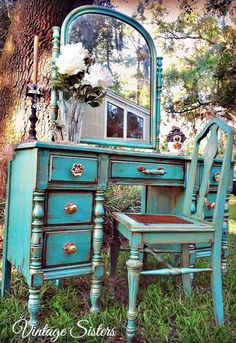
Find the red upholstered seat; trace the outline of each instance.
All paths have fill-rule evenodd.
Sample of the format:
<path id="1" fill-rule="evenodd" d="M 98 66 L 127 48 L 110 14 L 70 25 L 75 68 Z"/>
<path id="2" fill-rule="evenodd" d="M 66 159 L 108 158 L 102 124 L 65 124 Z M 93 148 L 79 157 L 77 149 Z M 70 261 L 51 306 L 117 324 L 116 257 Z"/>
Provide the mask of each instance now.
<path id="1" fill-rule="evenodd" d="M 144 225 L 153 224 L 192 224 L 192 222 L 188 221 L 176 216 L 172 215 L 162 215 L 144 214 L 125 214 L 129 217 L 139 223 L 146 224 Z"/>

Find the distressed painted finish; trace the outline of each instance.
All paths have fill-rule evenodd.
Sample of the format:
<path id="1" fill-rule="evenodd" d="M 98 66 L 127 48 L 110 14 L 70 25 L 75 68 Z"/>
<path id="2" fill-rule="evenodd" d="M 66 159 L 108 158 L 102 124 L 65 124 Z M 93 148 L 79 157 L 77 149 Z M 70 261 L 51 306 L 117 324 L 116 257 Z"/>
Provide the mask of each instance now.
<path id="1" fill-rule="evenodd" d="M 48 212 L 46 224 L 50 225 L 63 224 L 79 224 L 88 223 L 88 224 L 92 222 L 93 212 L 92 214 L 93 199 L 94 197 L 92 192 L 72 192 L 68 193 L 68 191 L 62 191 L 64 192 L 58 191 L 51 191 L 48 195 L 48 202 L 47 206 Z M 70 203 L 76 205 L 76 211 L 71 214 L 67 213 L 65 209 L 66 205 Z"/>
<path id="2" fill-rule="evenodd" d="M 69 30 L 70 24 L 80 16 L 88 14 L 97 14 L 114 17 L 131 26 L 143 36 L 149 48 L 151 59 L 151 71 L 150 75 L 151 83 L 151 89 L 150 93 L 151 99 L 150 105 L 151 117 L 150 132 L 151 130 L 150 140 L 150 144 L 139 142 L 125 142 L 108 139 L 81 138 L 81 142 L 111 146 L 122 146 L 146 148 L 151 149 L 149 148 L 155 149 L 158 153 L 159 149 L 159 139 L 161 115 L 160 110 L 160 99 L 162 87 L 162 57 L 156 57 L 156 51 L 154 43 L 150 35 L 141 24 L 132 18 L 127 16 L 124 14 L 109 8 L 98 6 L 82 6 L 75 9 L 68 14 L 63 23 L 61 29 L 60 46 L 68 44 L 69 38 Z M 56 26 L 53 30 L 53 53 L 52 60 L 55 61 L 55 59 L 58 55 L 58 36 L 60 32 Z M 58 92 L 53 91 L 51 101 L 52 115 L 51 117 L 54 122 L 57 118 L 57 108 Z M 53 61 L 52 70 L 52 78 L 55 78 L 55 65 Z"/>
<path id="3" fill-rule="evenodd" d="M 99 312 L 98 301 L 102 287 L 102 278 L 104 271 L 101 256 L 101 249 L 103 234 L 104 193 L 110 184 L 140 184 L 144 185 L 142 201 L 143 212 L 156 213 L 180 214 L 183 202 L 184 190 L 189 162 L 188 157 L 173 156 L 155 153 L 106 149 L 97 147 L 73 146 L 39 142 L 23 143 L 17 148 L 15 157 L 9 166 L 6 214 L 5 220 L 2 280 L 2 296 L 10 290 L 11 264 L 15 265 L 18 271 L 24 275 L 32 294 L 29 306 L 32 310 L 32 319 L 35 324 L 40 305 L 40 285 L 45 281 L 85 275 L 93 275 L 91 294 L 92 311 Z M 140 164 L 147 165 L 152 168 L 158 168 L 160 165 L 169 170 L 178 168 L 182 173 L 172 173 L 171 179 L 164 179 L 160 176 L 146 175 L 141 180 L 139 174 L 131 178 L 129 172 L 125 177 L 125 164 L 133 165 L 134 169 Z M 94 184 L 94 176 L 85 181 L 80 178 L 68 178 L 71 165 L 67 160 L 88 162 L 85 172 L 91 168 L 96 168 L 97 180 Z M 78 255 L 64 256 L 62 252 L 62 244 L 75 241 L 79 243 L 82 238 L 83 245 L 82 251 L 78 248 Z M 115 234 L 112 240 L 116 249 L 111 249 L 113 265 L 112 279 L 115 286 L 115 269 L 119 248 L 119 243 Z M 78 206 L 78 211 L 82 211 L 75 221 L 67 218 L 72 218 L 79 213 L 66 214 L 63 207 L 68 202 L 75 202 Z M 181 244 L 178 240 L 176 244 L 166 244 L 162 246 L 163 251 L 180 252 Z M 112 174 L 112 165 L 114 161 L 121 164 L 124 172 L 114 178 Z M 52 160 L 60 161 L 54 170 L 61 169 L 61 174 L 58 180 L 52 180 L 53 167 Z M 197 256 L 210 256 L 211 252 L 209 244 L 206 250 L 197 250 Z M 59 203 L 56 197 L 50 205 L 51 194 L 57 194 L 64 202 Z M 189 263 L 194 264 L 195 250 Z M 80 233 L 84 230 L 90 232 L 82 237 Z M 50 222 L 49 214 L 56 220 L 54 223 Z M 49 236 L 54 238 L 49 243 L 49 249 L 47 240 Z M 146 235 L 145 239 L 150 240 L 152 235 Z M 196 240 L 202 245 L 203 238 Z M 45 264 L 48 256 L 50 265 Z M 217 169 L 221 162 L 217 160 Z M 197 187 L 194 191 L 197 199 Z M 210 191 L 216 194 L 215 188 Z M 87 200 L 81 198 L 82 193 Z M 31 168 L 24 168 L 27 164 Z M 179 178 L 183 172 L 183 179 Z M 49 212 L 48 203 L 51 208 Z M 61 238 L 56 239 L 56 235 Z"/>
<path id="4" fill-rule="evenodd" d="M 3 250 L 2 263 L 2 276 L 1 293 L 1 297 L 4 297 L 9 290 L 10 290 L 11 278 L 11 270 L 12 266 L 11 262 L 7 259 L 8 241 L 9 231 L 8 232 L 9 220 L 9 216 L 10 196 L 10 190 L 11 170 L 11 162 L 9 162 L 8 167 L 8 176 L 6 194 L 6 206 L 5 211 L 4 232 Z"/>
<path id="5" fill-rule="evenodd" d="M 56 58 L 59 56 L 60 52 L 60 27 L 55 26 L 54 28 L 53 26 L 53 31 L 52 52 L 52 59 L 51 76 L 52 80 L 56 80 L 57 78 Z M 57 102 L 59 98 L 58 96 L 58 92 L 54 89 L 51 90 L 50 110 L 51 116 L 50 135 L 50 139 L 53 140 L 54 138 L 55 121 L 57 120 L 58 114 L 58 107 Z"/>
<path id="6" fill-rule="evenodd" d="M 136 247 L 132 247 L 130 250 L 130 257 L 126 264 L 127 265 L 128 275 L 128 282 L 129 296 L 128 317 L 128 321 L 126 331 L 127 342 L 132 342 L 133 338 L 135 334 L 135 320 L 137 315 L 136 310 L 136 301 L 138 292 L 140 273 L 142 269 L 142 265 L 143 265 L 139 258 L 139 251 Z"/>
<path id="7" fill-rule="evenodd" d="M 156 97 L 157 95 L 156 104 L 156 112 L 157 116 L 156 127 L 156 150 L 159 151 L 160 140 L 159 135 L 160 137 L 160 128 L 161 110 L 161 101 L 162 83 L 162 62 L 163 58 L 162 57 L 158 57 L 157 60 L 157 82 Z"/>
<path id="8" fill-rule="evenodd" d="M 33 197 L 33 201 L 34 205 L 32 215 L 33 220 L 32 225 L 31 239 L 30 246 L 30 278 L 31 276 L 30 285 L 31 287 L 41 286 L 43 282 L 42 269 L 42 261 L 43 239 L 43 225 L 44 209 L 44 205 L 45 195 L 43 191 L 39 192 L 34 192 Z"/>
<path id="9" fill-rule="evenodd" d="M 227 258 L 229 254 L 228 239 L 228 232 L 229 224 L 228 226 L 229 212 L 229 199 L 230 195 L 231 194 L 227 193 L 226 198 L 226 202 L 225 202 L 223 227 L 222 242 L 222 254 L 221 267 L 223 275 L 225 275 L 227 271 Z"/>
<path id="10" fill-rule="evenodd" d="M 95 158 L 90 158 L 74 157 L 66 155 L 60 156 L 52 156 L 50 162 L 51 166 L 50 173 L 50 181 L 69 181 L 89 183 L 97 183 L 98 177 L 98 160 Z M 83 166 L 84 170 L 81 176 L 77 176 L 72 173 L 71 169 L 73 168 L 74 164 L 79 164 Z"/>
<path id="11" fill-rule="evenodd" d="M 100 312 L 99 306 L 98 304 L 98 300 L 101 294 L 102 286 L 102 280 L 104 273 L 104 267 L 102 261 L 101 251 L 103 240 L 103 224 L 104 218 L 103 220 L 104 212 L 104 190 L 98 190 L 95 197 L 94 218 L 93 246 L 93 251 L 92 264 L 93 272 L 91 289 L 90 293 L 91 307 L 91 312 L 96 313 Z"/>
<path id="12" fill-rule="evenodd" d="M 40 289 L 31 287 L 29 289 L 29 293 L 28 308 L 30 315 L 30 322 L 33 327 L 34 327 L 38 326 L 39 322 L 38 321 L 38 316 L 40 308 L 41 298 L 41 294 Z"/>
<path id="13" fill-rule="evenodd" d="M 234 130 L 221 119 L 214 118 L 208 123 L 203 131 L 197 136 L 195 146 L 193 152 L 184 200 L 183 213 L 178 213 L 177 217 L 164 214 L 158 216 L 148 215 L 143 215 L 129 216 L 129 214 L 119 213 L 112 213 L 117 223 L 119 232 L 128 239 L 132 258 L 127 262 L 128 272 L 129 296 L 128 321 L 126 330 L 128 343 L 133 340 L 135 333 L 136 303 L 139 275 L 182 275 L 184 291 L 187 296 L 191 295 L 192 287 L 192 275 L 195 273 L 209 271 L 211 272 L 211 290 L 214 308 L 214 312 L 216 323 L 221 326 L 224 322 L 224 312 L 223 307 L 222 284 L 221 256 L 222 250 L 222 236 L 225 229 L 224 220 L 226 199 L 231 175 L 231 164 Z M 151 248 L 144 248 L 144 251 L 157 255 L 150 249 L 157 244 L 181 244 L 181 267 L 172 266 L 164 261 L 166 268 L 142 271 L 142 264 L 135 268 L 135 263 L 138 259 L 139 253 L 143 251 L 143 246 Z M 212 169 L 218 150 L 218 137 L 219 131 L 222 131 L 227 137 L 222 165 L 220 173 L 220 179 L 217 179 L 218 186 L 215 203 L 212 214 L 213 218 L 210 222 L 204 220 L 204 209 L 206 205 L 206 200 L 209 190 L 209 186 L 212 181 Z M 194 245 L 204 244 L 211 247 L 210 257 L 210 268 L 194 268 L 193 263 L 193 256 Z M 203 170 L 199 189 L 196 194 L 196 178 L 198 175 L 199 153 L 199 148 L 201 141 L 209 134 L 208 141 L 203 160 Z M 196 210 L 193 211 L 192 200 L 196 198 Z M 186 221 L 178 224 L 178 221 Z M 148 224 L 144 222 L 148 219 Z"/>
<path id="14" fill-rule="evenodd" d="M 153 163 L 131 162 L 112 161 L 111 170 L 111 174 L 112 178 L 122 178 L 149 179 L 151 178 L 165 180 L 167 179 L 182 180 L 184 179 L 184 169 L 182 165 L 171 165 L 160 163 L 161 164 Z M 150 171 L 154 171 L 163 170 L 163 174 L 157 175 L 149 174 L 145 174 L 138 170 L 139 166 L 143 167 Z"/>
<path id="15" fill-rule="evenodd" d="M 68 231 L 57 231 L 49 232 L 45 233 L 45 240 L 44 263 L 44 267 L 51 267 L 69 265 L 77 264 L 83 262 L 91 262 L 91 230 L 80 230 L 80 232 L 75 230 L 71 231 L 67 230 Z M 68 243 L 72 243 L 76 246 L 76 251 L 70 254 L 65 252 L 65 245 Z"/>

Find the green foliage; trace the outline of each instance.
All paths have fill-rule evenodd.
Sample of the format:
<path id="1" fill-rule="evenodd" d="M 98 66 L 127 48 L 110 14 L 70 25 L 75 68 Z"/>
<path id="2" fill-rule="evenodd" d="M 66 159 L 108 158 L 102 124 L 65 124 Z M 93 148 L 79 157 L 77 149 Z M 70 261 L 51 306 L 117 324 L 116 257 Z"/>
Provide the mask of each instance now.
<path id="1" fill-rule="evenodd" d="M 164 74 L 163 96 L 164 94 L 163 105 L 165 110 L 172 115 L 184 115 L 188 120 L 193 120 L 198 117 L 221 114 L 229 119 L 235 117 L 236 70 L 236 56 L 235 51 L 236 31 L 233 25 L 233 0 L 222 1 L 218 0 L 210 1 L 206 0 L 203 8 L 196 1 L 185 0 L 179 1 L 180 12 L 176 18 L 170 17 L 162 2 L 158 2 L 149 0 L 147 5 L 140 8 L 140 18 L 145 22 L 151 21 L 152 26 L 155 28 L 153 34 L 154 38 L 164 50 L 168 59 L 172 60 Z"/>

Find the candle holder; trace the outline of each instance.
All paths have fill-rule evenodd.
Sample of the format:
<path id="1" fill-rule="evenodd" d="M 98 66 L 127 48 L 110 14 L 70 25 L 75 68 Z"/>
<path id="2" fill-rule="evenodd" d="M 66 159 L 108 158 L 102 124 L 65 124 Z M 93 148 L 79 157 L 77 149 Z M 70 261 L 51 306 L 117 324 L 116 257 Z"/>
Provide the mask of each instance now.
<path id="1" fill-rule="evenodd" d="M 29 118 L 31 124 L 30 125 L 28 140 L 32 141 L 36 141 L 37 140 L 36 133 L 37 133 L 35 127 L 36 129 L 36 123 L 38 120 L 36 113 L 37 107 L 38 99 L 43 96 L 42 91 L 42 86 L 38 84 L 34 83 L 31 83 L 27 85 L 26 94 L 27 96 L 31 97 L 31 114 Z"/>

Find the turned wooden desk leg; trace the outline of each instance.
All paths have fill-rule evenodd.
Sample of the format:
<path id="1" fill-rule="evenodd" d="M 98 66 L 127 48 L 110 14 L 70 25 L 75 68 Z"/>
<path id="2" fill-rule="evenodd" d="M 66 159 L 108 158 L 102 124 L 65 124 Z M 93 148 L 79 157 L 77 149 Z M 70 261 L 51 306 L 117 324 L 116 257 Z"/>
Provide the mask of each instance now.
<path id="1" fill-rule="evenodd" d="M 40 306 L 41 298 L 40 300 L 41 293 L 41 289 L 39 288 L 34 288 L 30 287 L 29 289 L 29 293 L 28 308 L 30 315 L 30 322 L 33 327 L 39 326 L 38 325 L 38 315 L 40 310 Z"/>
<path id="2" fill-rule="evenodd" d="M 109 289 L 110 297 L 115 299 L 116 282 L 117 260 L 118 262 L 118 260 L 120 249 L 121 242 L 120 244 L 118 230 L 117 228 L 118 224 L 116 220 L 113 227 L 113 232 L 112 236 L 109 240 L 110 250 L 110 259 L 111 269 L 110 274 Z"/>
<path id="3" fill-rule="evenodd" d="M 128 280 L 129 296 L 128 319 L 127 327 L 126 332 L 127 342 L 130 343 L 132 342 L 135 335 L 135 331 L 136 309 L 136 301 L 138 292 L 140 275 L 141 270 L 143 265 L 139 258 L 139 250 L 135 248 L 131 248 L 130 253 L 130 257 L 126 264 L 127 265 L 128 273 Z"/>
<path id="4" fill-rule="evenodd" d="M 228 241 L 228 227 L 229 209 L 229 199 L 230 195 L 231 194 L 227 193 L 225 205 L 225 209 L 223 227 L 222 246 L 222 255 L 221 264 L 222 274 L 224 277 L 227 272 L 227 259 L 229 254 Z"/>
<path id="5" fill-rule="evenodd" d="M 34 206 L 32 215 L 33 219 L 32 225 L 31 242 L 30 269 L 31 279 L 29 282 L 29 295 L 28 308 L 30 315 L 30 321 L 33 327 L 38 325 L 38 316 L 40 308 L 40 299 L 41 287 L 43 282 L 42 271 L 42 260 L 43 238 L 43 228 L 44 206 L 44 194 L 43 190 L 38 192 L 34 192 L 33 198 Z"/>
<path id="6" fill-rule="evenodd" d="M 98 190 L 95 197 L 94 218 L 93 246 L 93 253 L 92 264 L 93 272 L 91 288 L 90 294 L 91 306 L 91 312 L 96 313 L 100 311 L 98 303 L 99 298 L 101 294 L 102 286 L 102 280 L 104 273 L 104 265 L 103 267 L 101 252 L 103 240 L 103 224 L 104 208 L 103 203 L 104 205 L 104 191 Z"/>

